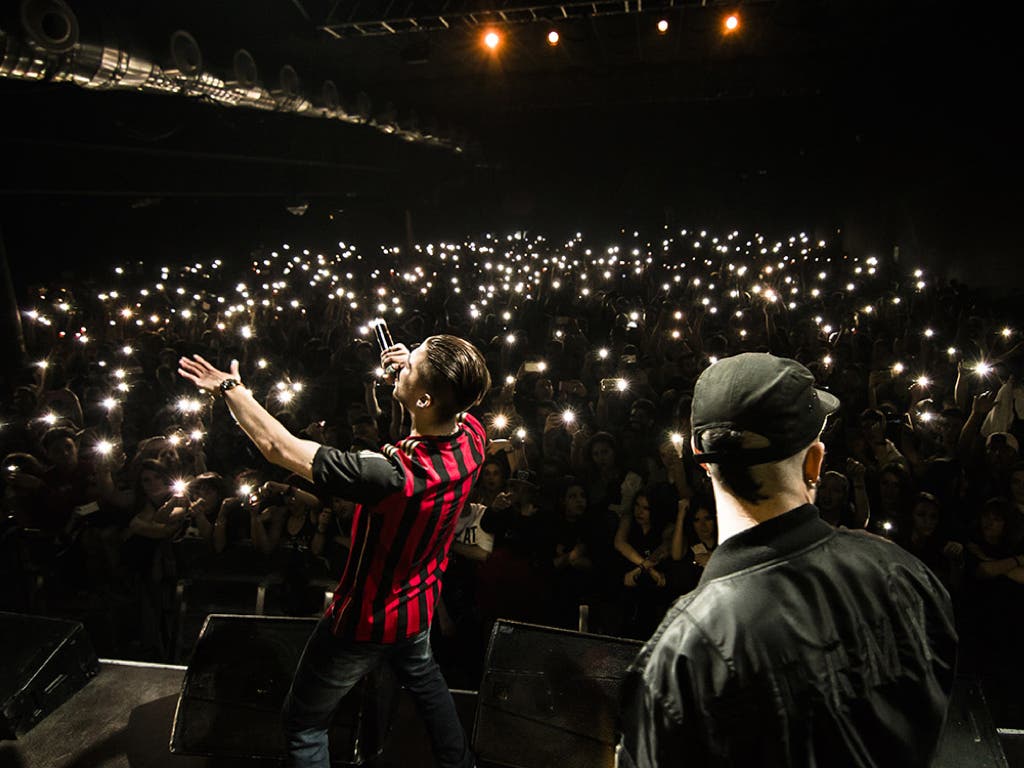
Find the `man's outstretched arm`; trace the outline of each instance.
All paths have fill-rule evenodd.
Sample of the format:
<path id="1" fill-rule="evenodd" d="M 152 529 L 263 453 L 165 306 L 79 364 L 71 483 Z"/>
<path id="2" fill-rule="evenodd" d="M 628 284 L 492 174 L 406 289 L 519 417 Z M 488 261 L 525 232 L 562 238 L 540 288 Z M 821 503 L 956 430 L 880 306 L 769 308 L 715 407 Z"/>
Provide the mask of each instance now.
<path id="1" fill-rule="evenodd" d="M 232 414 L 241 428 L 268 461 L 297 474 L 307 480 L 312 480 L 313 460 L 321 445 L 317 442 L 301 439 L 292 434 L 276 419 L 258 403 L 249 390 L 242 386 L 237 360 L 232 360 L 230 373 L 220 371 L 199 355 L 194 355 L 192 359 L 184 357 L 179 359 L 179 374 L 203 389 L 216 394 L 222 394 L 221 384 L 228 379 L 238 380 L 240 385 L 223 391 L 224 398 Z"/>

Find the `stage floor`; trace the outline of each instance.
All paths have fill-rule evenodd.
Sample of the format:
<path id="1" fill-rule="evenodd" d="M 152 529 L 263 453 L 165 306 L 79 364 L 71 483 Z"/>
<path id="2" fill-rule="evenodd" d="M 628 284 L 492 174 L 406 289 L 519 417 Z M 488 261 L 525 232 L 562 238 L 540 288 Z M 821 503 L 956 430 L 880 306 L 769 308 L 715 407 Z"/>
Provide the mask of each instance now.
<path id="1" fill-rule="evenodd" d="M 265 760 L 195 757 L 170 754 L 168 750 L 172 722 L 186 667 L 103 660 L 99 675 L 17 741 L 0 742 L 0 768 L 238 768 L 265 765 L 269 768 L 281 764 L 275 760 Z M 394 724 L 383 754 L 364 765 L 372 768 L 433 768 L 429 742 L 410 697 L 402 691 Z M 476 705 L 476 693 L 471 691 L 452 691 L 466 732 L 471 734 Z"/>
<path id="2" fill-rule="evenodd" d="M 168 749 L 172 723 L 186 667 L 103 660 L 99 675 L 17 741 L 0 742 L 0 768 L 238 768 L 264 765 L 273 768 L 281 764 L 276 760 L 217 758 L 172 755 Z M 952 707 L 940 751 L 932 768 L 959 768 L 964 765 L 997 768 L 1024 766 L 1024 732 L 1004 730 L 997 736 L 978 693 L 973 687 L 954 699 L 960 703 Z M 397 712 L 383 754 L 364 764 L 370 768 L 432 768 L 433 762 L 427 736 L 409 695 L 401 691 Z M 472 733 L 477 701 L 475 691 L 452 691 L 466 733 Z"/>

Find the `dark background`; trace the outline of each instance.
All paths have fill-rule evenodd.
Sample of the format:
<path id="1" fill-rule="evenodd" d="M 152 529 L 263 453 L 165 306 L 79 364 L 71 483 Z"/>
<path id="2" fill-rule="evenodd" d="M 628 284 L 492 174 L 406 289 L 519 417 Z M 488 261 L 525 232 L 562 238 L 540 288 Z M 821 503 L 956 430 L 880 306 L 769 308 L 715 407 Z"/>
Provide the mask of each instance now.
<path id="1" fill-rule="evenodd" d="M 369 36 L 324 32 L 324 22 L 369 19 L 468 2 L 340 3 L 316 0 L 142 3 L 71 1 L 85 42 L 107 42 L 167 60 L 168 37 L 176 28 L 190 31 L 202 47 L 204 68 L 225 73 L 237 48 L 250 50 L 268 84 L 283 63 L 295 66 L 310 97 L 330 77 L 348 104 L 364 91 L 377 113 L 393 108 L 402 122 L 412 117 L 457 140 L 465 152 L 407 142 L 370 127 L 326 119 L 217 106 L 182 96 L 85 90 L 70 84 L 0 79 L 0 139 L 5 163 L 0 179 L 0 226 L 17 286 L 61 274 L 77 278 L 123 259 L 170 260 L 246 254 L 263 243 L 348 241 L 364 246 L 519 229 L 612 236 L 619 228 L 655 230 L 664 224 L 838 234 L 851 253 L 887 251 L 897 244 L 905 259 L 975 283 L 1013 288 L 1020 181 L 1014 30 L 995 10 L 961 3 L 788 0 L 734 4 L 709 3 L 572 19 L 557 24 L 563 44 L 553 49 L 544 40 L 551 23 L 505 25 L 506 43 L 496 57 L 481 51 L 479 26 L 455 25 L 448 31 Z M 4 3 L 0 29 L 19 35 L 18 3 Z M 744 29 L 727 38 L 719 27 L 726 10 L 740 11 Z M 310 205 L 300 219 L 284 209 L 300 201 Z M 653 29 L 662 16 L 672 23 L 665 36 Z"/>

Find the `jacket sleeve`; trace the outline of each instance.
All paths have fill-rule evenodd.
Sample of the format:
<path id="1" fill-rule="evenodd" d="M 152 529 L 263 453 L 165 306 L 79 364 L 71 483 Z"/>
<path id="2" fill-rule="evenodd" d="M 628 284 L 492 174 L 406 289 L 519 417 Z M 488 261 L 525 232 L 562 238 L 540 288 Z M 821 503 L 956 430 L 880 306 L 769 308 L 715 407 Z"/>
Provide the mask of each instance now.
<path id="1" fill-rule="evenodd" d="M 685 657 L 653 640 L 653 645 L 645 649 L 631 668 L 624 682 L 621 712 L 621 737 L 616 754 L 616 764 L 622 768 L 665 768 L 672 766 L 703 765 L 701 742 L 693 723 L 686 720 L 682 694 L 689 686 L 689 663 Z"/>

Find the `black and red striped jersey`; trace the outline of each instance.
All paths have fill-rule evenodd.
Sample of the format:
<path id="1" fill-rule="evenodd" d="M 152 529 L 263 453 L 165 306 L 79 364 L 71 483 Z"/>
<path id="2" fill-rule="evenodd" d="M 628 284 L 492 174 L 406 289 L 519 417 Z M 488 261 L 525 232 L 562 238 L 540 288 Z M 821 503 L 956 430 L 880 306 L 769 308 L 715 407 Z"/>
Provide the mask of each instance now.
<path id="1" fill-rule="evenodd" d="M 333 617 L 333 633 L 361 641 L 391 643 L 415 635 L 429 627 L 447 564 L 455 527 L 485 457 L 486 433 L 477 418 L 465 413 L 455 435 L 409 437 L 376 451 L 347 452 L 322 445 L 313 461 L 313 479 L 321 491 L 357 502 L 352 522 L 350 555 L 326 615 Z"/>

